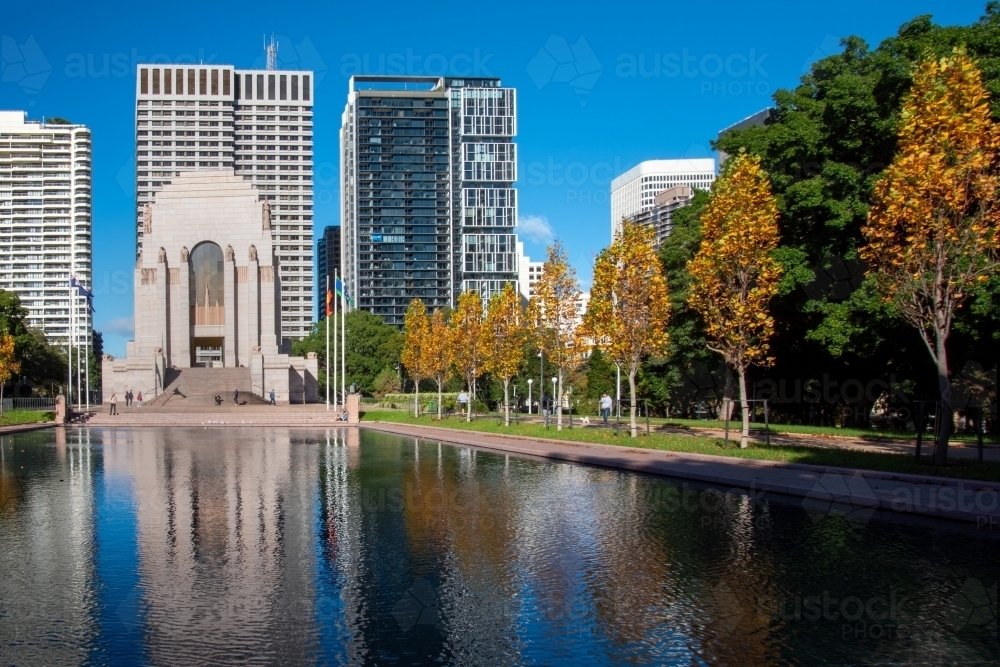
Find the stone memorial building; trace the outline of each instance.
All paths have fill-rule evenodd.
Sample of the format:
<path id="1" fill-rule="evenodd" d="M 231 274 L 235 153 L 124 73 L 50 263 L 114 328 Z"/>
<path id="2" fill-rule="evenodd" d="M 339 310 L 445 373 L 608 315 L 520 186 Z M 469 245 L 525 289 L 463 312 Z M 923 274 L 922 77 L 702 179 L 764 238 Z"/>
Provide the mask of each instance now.
<path id="1" fill-rule="evenodd" d="M 120 399 L 128 389 L 152 398 L 165 392 L 191 401 L 191 392 L 219 393 L 229 401 L 234 388 L 265 398 L 274 389 L 278 403 L 315 402 L 317 393 L 317 360 L 312 352 L 308 358 L 293 357 L 279 349 L 281 288 L 272 243 L 270 203 L 259 200 L 257 190 L 229 168 L 183 172 L 157 194 L 155 202 L 146 204 L 143 215 L 143 246 L 134 271 L 134 340 L 128 342 L 124 360 L 105 356 L 103 363 L 103 394 L 106 401 L 114 391 Z"/>

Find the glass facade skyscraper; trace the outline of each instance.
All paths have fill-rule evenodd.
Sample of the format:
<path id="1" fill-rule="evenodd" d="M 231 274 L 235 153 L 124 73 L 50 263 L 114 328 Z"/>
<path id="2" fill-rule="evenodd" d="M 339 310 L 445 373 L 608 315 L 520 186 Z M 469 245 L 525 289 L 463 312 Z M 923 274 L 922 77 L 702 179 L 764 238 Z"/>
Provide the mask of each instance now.
<path id="1" fill-rule="evenodd" d="M 485 300 L 508 283 L 517 284 L 518 274 L 515 228 L 517 216 L 516 175 L 516 92 L 492 78 L 357 76 L 352 77 L 341 130 L 342 265 L 348 291 L 358 307 L 381 316 L 387 323 L 400 327 L 411 299 L 420 297 L 429 309 L 453 305 L 462 291 L 477 290 Z"/>

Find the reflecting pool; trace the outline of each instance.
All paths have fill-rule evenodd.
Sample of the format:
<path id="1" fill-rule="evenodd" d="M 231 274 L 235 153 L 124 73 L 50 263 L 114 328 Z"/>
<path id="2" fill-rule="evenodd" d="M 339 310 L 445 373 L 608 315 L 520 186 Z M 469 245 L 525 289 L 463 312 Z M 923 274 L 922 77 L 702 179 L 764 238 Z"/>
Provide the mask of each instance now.
<path id="1" fill-rule="evenodd" d="M 960 524 L 818 510 L 789 499 L 558 462 L 532 459 L 362 430 L 218 429 L 49 429 L 2 437 L 0 445 L 0 665 L 342 665 L 718 665 L 997 664 L 998 533 Z"/>

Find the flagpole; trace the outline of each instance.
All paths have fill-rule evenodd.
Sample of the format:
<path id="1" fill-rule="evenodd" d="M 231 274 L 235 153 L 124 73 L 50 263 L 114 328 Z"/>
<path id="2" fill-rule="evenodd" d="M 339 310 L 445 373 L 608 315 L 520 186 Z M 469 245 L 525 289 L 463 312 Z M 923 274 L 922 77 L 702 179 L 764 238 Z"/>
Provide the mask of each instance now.
<path id="1" fill-rule="evenodd" d="M 346 285 L 341 281 L 342 314 L 341 323 L 342 336 L 341 347 L 341 390 L 346 404 L 346 316 L 347 312 Z"/>
<path id="2" fill-rule="evenodd" d="M 89 366 L 89 354 L 91 345 L 90 342 L 92 339 L 92 326 L 88 326 L 88 330 L 89 334 L 87 343 L 84 349 L 86 357 L 84 366 L 85 370 L 85 390 L 86 388 L 85 399 L 86 409 L 89 414 L 90 406 Z M 90 313 L 88 307 L 88 321 L 90 321 Z"/>
<path id="3" fill-rule="evenodd" d="M 326 408 L 329 412 L 330 402 L 330 369 L 329 358 L 330 350 L 329 327 L 329 322 L 330 314 L 327 306 L 329 298 L 329 277 L 327 273 L 326 280 L 326 290 L 324 294 L 323 310 L 326 323 Z"/>
<path id="4" fill-rule="evenodd" d="M 338 307 L 337 309 L 336 288 L 338 277 L 337 271 L 335 269 L 334 291 L 331 296 L 333 305 L 334 329 L 333 366 L 333 378 L 334 400 L 335 407 L 339 405 L 337 395 L 338 384 L 337 381 L 338 375 L 337 352 L 337 334 L 336 330 Z"/>
<path id="5" fill-rule="evenodd" d="M 78 412 L 82 412 L 82 400 L 81 393 L 82 389 L 81 384 L 81 363 L 80 342 L 80 338 L 77 331 L 74 331 L 77 348 L 76 352 L 77 370 L 77 408 Z M 75 296 L 74 299 L 74 309 L 76 308 L 75 301 Z"/>
<path id="6" fill-rule="evenodd" d="M 73 337 L 73 288 L 71 282 L 68 293 L 69 301 L 69 328 L 67 338 L 67 357 L 68 361 L 67 378 L 66 403 L 67 409 L 72 410 L 72 361 L 73 357 L 72 353 Z"/>

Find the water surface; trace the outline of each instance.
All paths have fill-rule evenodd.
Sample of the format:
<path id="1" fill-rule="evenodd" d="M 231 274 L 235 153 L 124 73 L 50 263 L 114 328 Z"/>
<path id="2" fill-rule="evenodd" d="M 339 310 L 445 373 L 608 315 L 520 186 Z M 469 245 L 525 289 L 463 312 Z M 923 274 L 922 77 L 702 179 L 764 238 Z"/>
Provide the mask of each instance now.
<path id="1" fill-rule="evenodd" d="M 958 524 L 806 510 L 797 501 L 628 473 L 518 457 L 367 431 L 181 428 L 44 430 L 3 437 L 0 447 L 0 665 L 340 665 L 715 665 L 998 664 L 997 620 L 998 533 Z"/>

